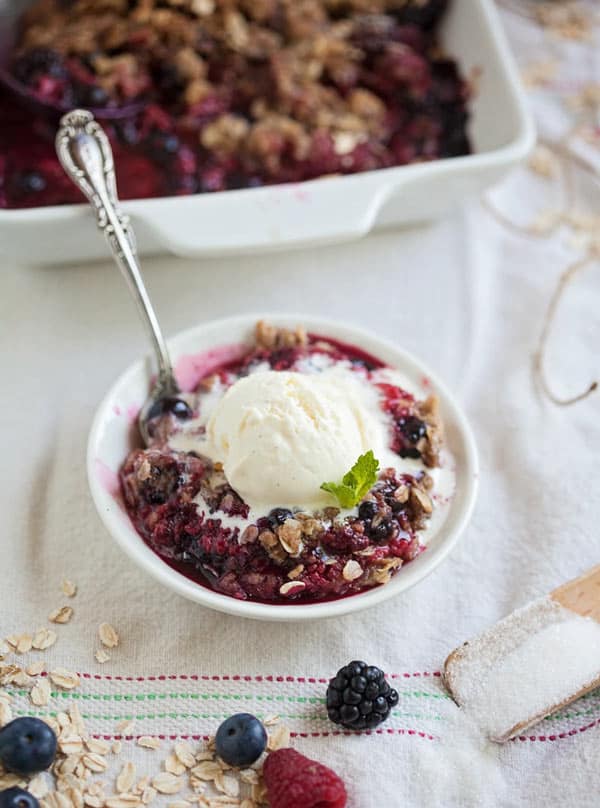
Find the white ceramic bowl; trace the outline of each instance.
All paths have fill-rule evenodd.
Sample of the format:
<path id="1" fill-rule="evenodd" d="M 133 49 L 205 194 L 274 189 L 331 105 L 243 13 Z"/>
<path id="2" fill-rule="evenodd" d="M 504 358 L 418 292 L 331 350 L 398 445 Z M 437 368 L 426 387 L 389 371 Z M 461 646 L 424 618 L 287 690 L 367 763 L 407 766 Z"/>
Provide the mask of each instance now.
<path id="1" fill-rule="evenodd" d="M 477 454 L 471 430 L 459 405 L 442 383 L 418 360 L 393 344 L 360 329 L 316 317 L 268 315 L 249 315 L 209 322 L 181 333 L 169 341 L 174 364 L 183 357 L 201 353 L 218 346 L 250 342 L 256 321 L 262 318 L 276 325 L 295 327 L 301 323 L 310 331 L 356 345 L 406 374 L 418 387 L 424 377 L 430 380 L 433 390 L 439 395 L 442 415 L 446 426 L 448 445 L 456 464 L 456 489 L 443 520 L 429 536 L 427 550 L 397 573 L 388 584 L 339 600 L 302 605 L 274 605 L 242 601 L 213 591 L 194 582 L 171 568 L 146 545 L 133 526 L 121 503 L 116 474 L 132 445 L 135 414 L 147 395 L 151 377 L 151 368 L 148 360 L 138 362 L 125 371 L 109 391 L 96 413 L 89 438 L 87 459 L 89 483 L 94 502 L 107 530 L 131 559 L 163 585 L 202 605 L 238 616 L 275 621 L 295 621 L 336 616 L 368 608 L 397 595 L 420 581 L 443 561 L 457 541 L 469 520 L 476 496 L 478 473 Z M 189 370 L 194 363 L 184 360 Z"/>
<path id="2" fill-rule="evenodd" d="M 466 156 L 360 173 L 349 176 L 324 178 L 298 184 L 179 197 L 134 200 L 123 205 L 135 229 L 140 254 L 170 253 L 187 256 L 258 252 L 358 238 L 373 229 L 430 220 L 487 188 L 527 155 L 535 140 L 533 124 L 493 0 L 454 0 L 439 32 L 443 45 L 458 60 L 465 75 L 478 71 L 477 92 L 471 103 L 472 118 L 469 127 L 475 153 Z M 87 205 L 66 205 L 18 210 L 0 210 L 0 253 L 19 261 L 44 264 L 106 258 L 108 249 L 97 234 L 95 220 Z"/>

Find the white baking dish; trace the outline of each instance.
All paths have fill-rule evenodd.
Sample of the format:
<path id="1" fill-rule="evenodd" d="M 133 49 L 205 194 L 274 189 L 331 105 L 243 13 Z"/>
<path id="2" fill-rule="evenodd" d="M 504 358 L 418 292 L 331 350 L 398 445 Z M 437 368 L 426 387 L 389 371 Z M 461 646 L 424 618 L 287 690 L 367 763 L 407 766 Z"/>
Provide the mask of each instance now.
<path id="1" fill-rule="evenodd" d="M 533 123 L 526 109 L 522 89 L 492 0 L 455 0 L 442 28 L 442 40 L 448 52 L 458 59 L 465 75 L 474 70 L 481 71 L 477 94 L 472 103 L 471 135 L 475 151 L 473 155 L 369 172 L 348 176 L 324 178 L 299 184 L 181 197 L 129 201 L 123 206 L 131 216 L 142 254 L 168 252 L 185 257 L 278 249 L 358 238 L 374 228 L 433 219 L 468 197 L 481 192 L 527 155 L 535 139 Z M 0 211 L 0 253 L 20 261 L 40 264 L 95 259 L 108 254 L 102 239 L 95 232 L 95 220 L 87 205 L 70 205 L 19 210 Z"/>

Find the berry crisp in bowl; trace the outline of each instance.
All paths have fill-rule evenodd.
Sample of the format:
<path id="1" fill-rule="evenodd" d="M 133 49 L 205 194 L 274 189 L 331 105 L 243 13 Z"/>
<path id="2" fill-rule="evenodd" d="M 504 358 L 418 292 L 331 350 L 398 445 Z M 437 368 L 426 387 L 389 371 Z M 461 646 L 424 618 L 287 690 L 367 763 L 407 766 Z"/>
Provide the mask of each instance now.
<path id="1" fill-rule="evenodd" d="M 117 381 L 98 410 L 88 442 L 88 475 L 94 502 L 109 532 L 137 563 L 176 592 L 214 609 L 258 619 L 295 620 L 325 617 L 369 607 L 417 583 L 446 557 L 469 519 L 477 488 L 477 457 L 470 429 L 457 403 L 424 366 L 401 350 L 360 330 L 316 318 L 272 316 L 261 318 L 247 316 L 209 323 L 184 332 L 170 341 L 183 400 L 151 421 L 151 442 L 145 449 L 140 446 L 134 421 L 152 378 L 144 362 L 134 365 Z"/>

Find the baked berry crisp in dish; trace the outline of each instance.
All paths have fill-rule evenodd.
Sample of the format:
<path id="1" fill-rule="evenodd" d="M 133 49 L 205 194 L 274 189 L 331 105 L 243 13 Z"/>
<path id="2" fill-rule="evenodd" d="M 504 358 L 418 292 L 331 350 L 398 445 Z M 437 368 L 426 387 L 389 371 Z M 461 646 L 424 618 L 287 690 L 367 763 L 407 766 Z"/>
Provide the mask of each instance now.
<path id="1" fill-rule="evenodd" d="M 131 450 L 119 474 L 128 514 L 145 543 L 170 565 L 194 581 L 234 598 L 272 603 L 305 603 L 338 598 L 384 584 L 426 549 L 429 527 L 443 512 L 454 490 L 454 469 L 446 451 L 436 395 L 415 396 L 415 384 L 398 372 L 355 347 L 297 329 L 277 328 L 259 321 L 254 342 L 240 358 L 217 365 L 183 401 L 151 422 L 152 442 L 148 448 Z"/>
<path id="2" fill-rule="evenodd" d="M 176 0 L 35 0 L 23 16 L 9 69 L 15 79 L 39 100 L 67 107 L 114 108 L 138 102 L 136 114 L 108 126 L 116 160 L 120 195 L 127 199 L 199 193 L 299 181 L 327 175 L 353 173 L 467 154 L 470 150 L 467 128 L 469 88 L 456 63 L 441 48 L 436 32 L 449 0 Z M 0 96 L 4 122 L 0 134 L 0 207 L 16 208 L 78 202 L 79 192 L 62 173 L 54 153 L 55 120 L 20 107 L 15 97 Z"/>

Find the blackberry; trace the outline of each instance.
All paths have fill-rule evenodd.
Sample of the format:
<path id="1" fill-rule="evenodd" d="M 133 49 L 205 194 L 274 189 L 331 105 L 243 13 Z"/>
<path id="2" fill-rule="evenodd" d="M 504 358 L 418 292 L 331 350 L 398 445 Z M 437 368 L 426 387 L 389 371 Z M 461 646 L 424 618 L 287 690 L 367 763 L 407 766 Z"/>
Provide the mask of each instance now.
<path id="1" fill-rule="evenodd" d="M 349 729 L 361 730 L 374 728 L 387 719 L 391 710 L 398 702 L 398 692 L 389 686 L 382 671 L 361 661 L 354 661 L 339 670 L 335 677 L 330 680 L 326 695 L 327 712 L 330 720 Z"/>

